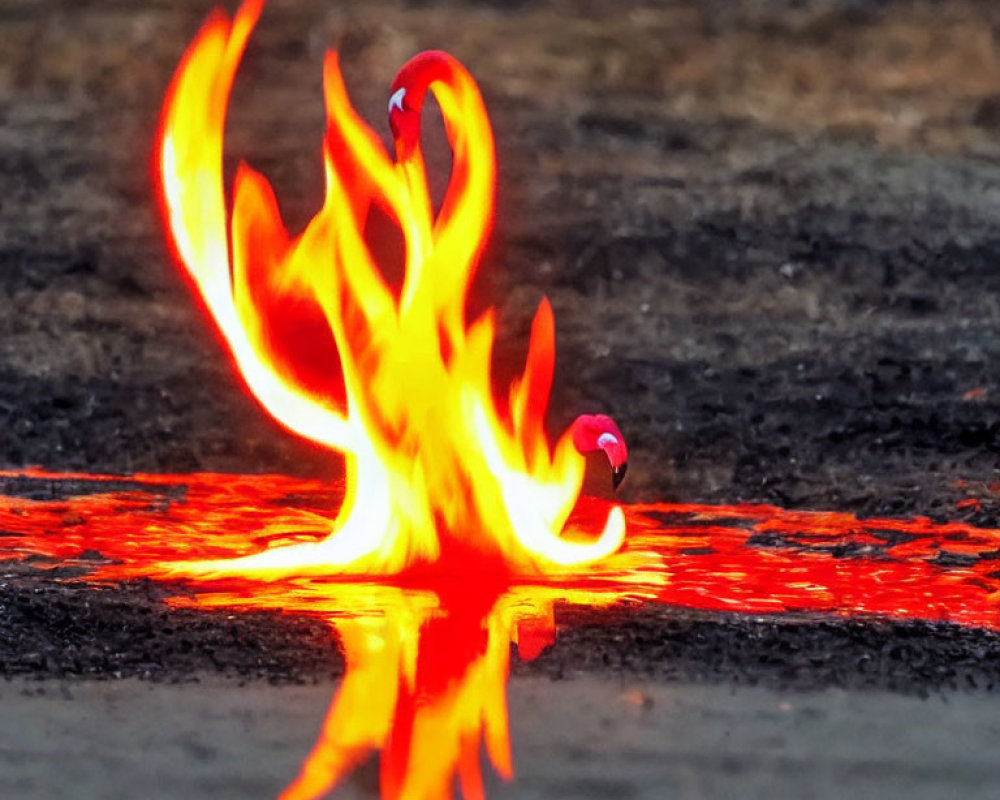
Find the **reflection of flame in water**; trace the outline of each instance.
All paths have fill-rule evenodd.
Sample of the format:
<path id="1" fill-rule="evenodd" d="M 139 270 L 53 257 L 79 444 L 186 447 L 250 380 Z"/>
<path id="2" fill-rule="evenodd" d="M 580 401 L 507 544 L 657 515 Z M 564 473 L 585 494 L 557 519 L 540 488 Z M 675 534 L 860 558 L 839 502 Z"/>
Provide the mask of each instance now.
<path id="1" fill-rule="evenodd" d="M 263 583 L 239 577 L 196 584 L 195 593 L 170 598 L 172 605 L 277 610 L 318 615 L 337 630 L 349 669 L 315 748 L 285 797 L 314 798 L 373 750 L 381 750 L 385 798 L 442 798 L 457 774 L 468 798 L 478 797 L 480 745 L 503 776 L 510 772 L 504 687 L 510 641 L 526 659 L 553 641 L 552 603 L 558 599 L 601 606 L 623 598 L 647 599 L 682 607 L 750 613 L 814 612 L 951 622 L 1000 630 L 999 530 L 925 519 L 861 519 L 846 513 L 791 511 L 764 505 L 652 504 L 625 508 L 631 538 L 617 567 L 518 586 L 456 578 L 412 578 L 391 584 L 321 578 L 295 578 Z M 2 474 L 4 496 L 0 496 L 0 557 L 44 556 L 56 563 L 73 563 L 82 553 L 96 551 L 112 562 L 97 568 L 87 580 L 116 581 L 141 576 L 165 578 L 164 561 L 240 557 L 277 543 L 314 541 L 324 535 L 343 491 L 327 483 L 274 476 L 192 475 L 138 475 L 131 479 L 31 472 Z M 607 503 L 585 498 L 577 510 L 582 525 L 607 514 Z M 44 494 L 47 486 L 58 500 L 33 500 L 15 496 Z M 93 560 L 75 562 L 93 568 Z"/>
<path id="2" fill-rule="evenodd" d="M 640 597 L 682 607 L 753 613 L 813 612 L 945 621 L 1000 630 L 1000 531 L 961 522 L 937 522 L 927 519 L 859 518 L 850 513 L 788 510 L 761 504 L 717 505 L 656 503 L 624 507 L 630 535 L 622 556 L 604 569 L 531 580 L 532 585 L 599 590 L 617 588 Z M 343 485 L 272 475 L 137 475 L 129 479 L 36 472 L 0 472 L 7 495 L 0 497 L 0 551 L 9 557 L 46 556 L 63 563 L 86 551 L 97 551 L 116 563 L 101 567 L 94 578 L 116 580 L 142 575 L 166 578 L 164 563 L 171 561 L 238 558 L 278 544 L 315 541 L 323 537 L 342 499 Z M 340 607 L 328 605 L 328 587 L 341 584 L 334 577 L 261 582 L 235 577 L 206 583 L 221 603 L 329 614 Z M 607 514 L 607 502 L 584 497 L 574 513 L 583 526 Z M 50 482 L 65 500 L 33 500 L 16 497 L 22 484 L 34 491 Z"/>
<path id="3" fill-rule="evenodd" d="M 337 633 L 346 663 L 346 674 L 317 741 L 295 781 L 282 795 L 283 800 L 307 800 L 323 795 L 373 751 L 381 751 L 381 789 L 383 798 L 412 798 L 416 800 L 451 797 L 456 774 L 464 796 L 470 800 L 484 796 L 480 763 L 483 746 L 498 773 L 508 779 L 512 776 L 505 689 L 512 641 L 518 645 L 521 658 L 526 660 L 555 638 L 551 598 L 600 601 L 600 595 L 524 588 L 503 591 L 493 586 L 471 591 L 467 585 L 438 584 L 434 590 L 375 585 L 342 585 L 332 590 L 331 601 L 350 611 L 328 618 Z M 222 596 L 212 599 L 230 608 L 236 598 Z"/>
<path id="4" fill-rule="evenodd" d="M 381 750 L 381 782 L 383 798 L 442 798 L 450 796 L 456 770 L 466 798 L 482 797 L 480 754 L 483 742 L 494 766 L 507 778 L 511 770 L 505 695 L 512 621 L 502 608 L 490 611 L 491 592 L 471 593 L 464 587 L 458 604 L 443 604 L 438 594 L 373 585 L 352 593 L 344 607 L 351 609 L 350 616 L 331 620 L 338 634 L 347 665 L 347 673 L 317 741 L 298 777 L 281 797 L 297 800 L 321 796 L 373 750 Z M 373 599 L 378 607 L 365 613 Z"/>
<path id="5" fill-rule="evenodd" d="M 213 13 L 184 55 L 165 101 L 155 164 L 165 222 L 179 262 L 215 324 L 250 392 L 277 421 L 301 436 L 344 453 L 347 478 L 342 496 L 320 511 L 290 508 L 287 500 L 259 515 L 260 503 L 197 505 L 201 516 L 161 527 L 139 551 L 110 541 L 93 549 L 125 563 L 100 571 L 105 578 L 142 574 L 199 579 L 198 603 L 305 610 L 327 614 L 340 635 L 349 670 L 321 741 L 287 797 L 315 798 L 372 749 L 382 750 L 382 788 L 386 798 L 447 797 L 457 771 L 467 798 L 482 796 L 479 758 L 482 741 L 501 774 L 510 773 L 504 692 L 509 646 L 519 624 L 507 590 L 513 575 L 546 582 L 587 570 L 590 578 L 639 567 L 642 555 L 617 553 L 625 538 L 624 513 L 608 503 L 578 510 L 587 451 L 603 449 L 620 480 L 627 458 L 620 432 L 606 416 L 583 416 L 551 447 L 544 428 L 554 365 L 554 319 L 545 300 L 533 320 L 524 369 L 498 400 L 491 372 L 495 327 L 493 310 L 467 323 L 466 296 L 492 223 L 496 171 L 492 131 L 476 83 L 455 59 L 442 52 L 421 53 L 402 68 L 393 85 L 388 109 L 394 142 L 394 160 L 349 103 L 335 53 L 323 65 L 327 123 L 323 150 L 324 204 L 298 237 L 288 235 L 268 180 L 244 164 L 236 172 L 230 210 L 223 185 L 223 139 L 227 104 L 238 65 L 264 0 L 245 0 L 232 21 L 221 10 Z M 420 142 L 420 114 L 428 92 L 437 100 L 452 155 L 451 177 L 439 210 L 432 207 Z M 395 225 L 404 245 L 402 285 L 391 286 L 364 235 L 373 210 Z M 396 575 L 396 587 L 333 582 L 333 575 Z M 237 488 L 205 476 L 200 483 L 216 493 Z M 263 477 L 246 488 L 255 493 L 269 484 Z"/>
<path id="6" fill-rule="evenodd" d="M 575 578 L 566 573 L 536 586 L 514 585 L 497 573 L 442 573 L 412 570 L 390 583 L 322 576 L 261 580 L 239 576 L 198 579 L 194 593 L 169 597 L 169 605 L 307 613 L 325 619 L 336 632 L 346 663 L 346 674 L 314 748 L 283 798 L 305 800 L 322 796 L 373 751 L 381 752 L 381 793 L 385 799 L 428 800 L 451 797 L 456 777 L 467 800 L 484 797 L 480 762 L 482 747 L 501 776 L 512 776 L 505 689 L 512 642 L 523 659 L 531 658 L 554 640 L 553 603 L 558 600 L 601 606 L 627 596 L 644 596 L 664 578 L 650 569 L 650 554 L 623 553 L 607 563 L 622 571 L 614 577 L 627 582 L 633 569 L 636 587 L 609 585 L 610 573 L 589 567 Z M 342 499 L 342 486 L 273 476 L 193 475 L 139 475 L 130 480 L 84 475 L 58 475 L 32 471 L 2 474 L 16 493 L 19 481 L 37 489 L 41 480 L 85 494 L 58 501 L 36 501 L 7 496 L 0 500 L 0 558 L 47 557 L 57 562 L 94 564 L 95 552 L 109 560 L 86 579 L 105 583 L 142 576 L 171 579 L 178 560 L 238 559 L 275 545 L 311 543 L 324 537 Z M 584 524 L 607 514 L 608 503 L 583 501 L 575 515 Z"/>

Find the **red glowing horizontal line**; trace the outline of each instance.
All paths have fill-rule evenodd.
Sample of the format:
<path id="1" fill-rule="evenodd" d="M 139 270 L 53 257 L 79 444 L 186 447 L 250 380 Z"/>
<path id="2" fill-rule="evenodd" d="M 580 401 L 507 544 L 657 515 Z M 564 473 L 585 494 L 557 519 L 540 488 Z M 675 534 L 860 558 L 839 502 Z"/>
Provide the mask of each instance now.
<path id="1" fill-rule="evenodd" d="M 789 510 L 762 504 L 711 505 L 659 503 L 627 506 L 628 550 L 648 558 L 630 571 L 558 577 L 547 584 L 641 598 L 697 609 L 772 614 L 799 612 L 941 621 L 1000 630 L 1000 531 L 959 522 L 935 522 L 926 518 L 860 518 L 844 512 Z M 138 474 L 127 476 L 57 473 L 34 469 L 0 473 L 0 558 L 46 557 L 56 563 L 74 562 L 82 555 L 105 560 L 89 578 L 106 581 L 156 572 L 156 565 L 167 561 L 233 558 L 281 544 L 318 540 L 328 533 L 342 495 L 341 484 L 276 475 L 191 474 L 187 475 Z M 200 587 L 202 604 L 328 612 L 336 576 L 327 578 L 264 583 L 232 578 Z M 18 487 L 2 481 L 45 481 L 67 499 L 41 500 L 12 496 Z M 607 502 L 583 497 L 574 514 L 583 524 L 607 514 Z"/>

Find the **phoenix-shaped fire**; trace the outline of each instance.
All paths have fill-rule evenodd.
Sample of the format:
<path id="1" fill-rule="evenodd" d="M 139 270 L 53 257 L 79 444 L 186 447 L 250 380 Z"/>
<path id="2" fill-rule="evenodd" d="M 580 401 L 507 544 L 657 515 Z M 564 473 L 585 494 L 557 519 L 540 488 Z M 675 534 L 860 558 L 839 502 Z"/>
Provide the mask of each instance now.
<path id="1" fill-rule="evenodd" d="M 165 104 L 157 161 L 165 218 L 176 253 L 218 328 L 246 385 L 269 413 L 291 431 L 346 455 L 347 494 L 330 536 L 320 542 L 276 548 L 233 562 L 204 562 L 177 568 L 188 573 L 270 576 L 338 572 L 391 574 L 431 564 L 451 571 L 471 563 L 508 573 L 531 575 L 594 563 L 619 549 L 625 533 L 623 513 L 614 506 L 599 533 L 576 531 L 566 526 L 581 489 L 587 450 L 607 453 L 616 483 L 623 476 L 628 457 L 621 433 L 608 416 L 583 416 L 551 447 L 544 428 L 555 363 L 552 307 L 544 299 L 533 320 L 525 367 L 506 392 L 495 392 L 490 368 L 496 328 L 493 310 L 469 322 L 466 318 L 466 295 L 494 218 L 495 160 L 491 127 L 477 86 L 465 68 L 445 52 L 422 52 L 401 69 L 387 95 L 394 159 L 350 105 L 335 53 L 327 54 L 324 70 L 327 124 L 322 153 L 326 183 L 324 204 L 298 236 L 287 233 L 269 181 L 244 163 L 237 169 L 229 211 L 223 181 L 223 131 L 230 90 L 249 35 L 260 13 L 263 0 L 247 0 L 231 22 L 221 11 L 212 15 L 188 50 L 176 74 Z M 439 104 L 454 161 L 441 210 L 434 214 L 420 141 L 420 114 L 429 91 Z M 375 207 L 395 223 L 405 245 L 405 276 L 398 290 L 387 281 L 365 238 L 366 219 Z"/>

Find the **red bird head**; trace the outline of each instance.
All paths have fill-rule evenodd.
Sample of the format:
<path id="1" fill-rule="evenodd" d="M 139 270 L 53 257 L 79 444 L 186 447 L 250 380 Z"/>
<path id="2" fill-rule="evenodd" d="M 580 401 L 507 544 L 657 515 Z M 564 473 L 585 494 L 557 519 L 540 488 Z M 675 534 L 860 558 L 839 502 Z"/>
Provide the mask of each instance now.
<path id="1" fill-rule="evenodd" d="M 389 120 L 397 151 L 397 156 L 401 162 L 407 160 L 420 143 L 420 115 L 427 91 L 431 84 L 437 82 L 448 83 L 453 80 L 453 72 L 459 68 L 454 58 L 443 51 L 425 51 L 414 57 L 402 67 L 392 82 L 388 110 Z"/>
<path id="2" fill-rule="evenodd" d="M 614 421 L 607 415 L 581 415 L 573 423 L 571 427 L 573 442 L 578 451 L 585 454 L 602 450 L 608 458 L 612 471 L 613 483 L 616 489 L 625 477 L 628 464 L 628 453 L 624 438 Z"/>

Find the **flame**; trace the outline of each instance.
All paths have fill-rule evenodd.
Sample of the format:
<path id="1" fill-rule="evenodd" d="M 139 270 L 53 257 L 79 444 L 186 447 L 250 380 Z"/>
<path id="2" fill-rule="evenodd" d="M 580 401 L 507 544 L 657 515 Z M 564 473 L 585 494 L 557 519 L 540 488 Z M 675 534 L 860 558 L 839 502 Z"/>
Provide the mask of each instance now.
<path id="1" fill-rule="evenodd" d="M 555 634 L 551 601 L 521 593 L 472 592 L 418 591 L 378 585 L 361 589 L 350 599 L 351 615 L 328 620 L 337 633 L 348 669 L 314 746 L 296 778 L 282 794 L 280 800 L 311 800 L 325 795 L 373 751 L 380 751 L 381 795 L 385 800 L 434 800 L 452 796 L 456 776 L 465 800 L 480 800 L 484 797 L 480 758 L 482 748 L 499 774 L 509 780 L 513 775 L 506 700 L 506 686 L 512 641 L 517 644 L 520 632 L 550 644 Z"/>
<path id="2" fill-rule="evenodd" d="M 790 510 L 763 504 L 712 505 L 689 503 L 652 503 L 625 506 L 630 537 L 622 553 L 594 568 L 513 582 L 547 590 L 601 592 L 683 608 L 753 614 L 803 613 L 946 622 L 1000 632 L 1000 529 L 979 526 L 971 521 L 868 517 L 838 511 Z M 117 582 L 138 577 L 170 578 L 171 565 L 181 560 L 236 561 L 268 547 L 320 541 L 325 535 L 331 510 L 338 507 L 344 487 L 337 483 L 275 475 L 192 474 L 138 474 L 128 477 L 26 470 L 0 473 L 0 560 L 33 557 L 40 562 L 86 567 L 89 581 Z M 232 576 L 193 585 L 199 606 L 282 610 L 328 617 L 351 609 L 346 587 L 372 585 L 369 579 L 333 575 L 268 581 Z M 607 501 L 584 497 L 574 511 L 574 521 L 584 528 L 607 516 Z M 411 574 L 384 579 L 391 585 L 410 587 L 426 576 Z M 996 508 L 995 498 L 971 497 L 978 502 Z M 90 561 L 83 553 L 100 553 L 106 562 Z"/>
<path id="3" fill-rule="evenodd" d="M 585 462 L 567 432 L 550 448 L 543 426 L 555 362 L 552 308 L 543 300 L 533 320 L 525 368 L 502 403 L 492 393 L 491 360 L 496 328 L 493 310 L 466 324 L 465 297 L 492 222 L 495 169 L 492 131 L 475 81 L 453 57 L 437 52 L 420 54 L 402 69 L 395 94 L 396 161 L 351 107 L 334 52 L 327 55 L 324 68 L 327 127 L 323 150 L 326 185 L 324 204 L 299 236 L 291 237 L 283 225 L 271 187 L 264 177 L 243 163 L 235 175 L 231 215 L 227 215 L 222 173 L 224 115 L 239 62 L 263 0 L 247 0 L 231 22 L 222 11 L 213 12 L 182 60 L 165 102 L 157 164 L 165 218 L 176 253 L 218 328 L 246 385 L 267 411 L 290 431 L 346 454 L 347 495 L 329 536 L 322 541 L 271 549 L 236 562 L 214 561 L 177 566 L 185 574 L 237 574 L 275 577 L 335 571 L 392 574 L 420 564 L 466 565 L 471 557 L 511 573 L 534 574 L 595 562 L 618 550 L 626 533 L 622 510 L 612 507 L 597 537 L 565 526 L 581 490 Z M 452 176 L 439 214 L 433 215 L 419 139 L 419 110 L 428 89 L 439 103 L 453 155 Z M 405 277 L 397 296 L 380 270 L 363 236 L 368 215 L 375 207 L 395 222 L 405 243 Z"/>
<path id="4" fill-rule="evenodd" d="M 466 582 L 434 580 L 419 586 L 344 583 L 327 587 L 319 607 L 327 609 L 326 621 L 336 633 L 345 662 L 345 676 L 331 704 L 315 744 L 293 781 L 278 800 L 315 800 L 326 795 L 374 752 L 380 753 L 380 795 L 383 800 L 437 800 L 454 797 L 456 782 L 464 800 L 483 800 L 482 750 L 502 779 L 513 779 L 506 687 L 513 643 L 522 662 L 531 660 L 556 640 L 555 601 L 602 607 L 632 595 L 621 588 L 598 590 L 543 586 L 511 586 L 488 583 L 470 588 Z M 210 590 L 191 596 L 170 598 L 171 605 L 204 608 L 268 608 L 272 605 L 260 595 Z"/>

